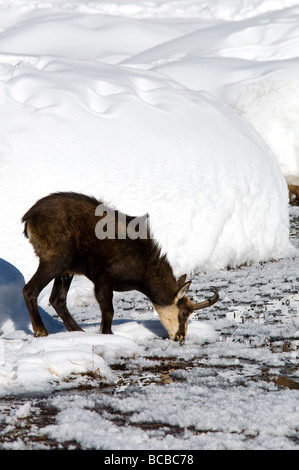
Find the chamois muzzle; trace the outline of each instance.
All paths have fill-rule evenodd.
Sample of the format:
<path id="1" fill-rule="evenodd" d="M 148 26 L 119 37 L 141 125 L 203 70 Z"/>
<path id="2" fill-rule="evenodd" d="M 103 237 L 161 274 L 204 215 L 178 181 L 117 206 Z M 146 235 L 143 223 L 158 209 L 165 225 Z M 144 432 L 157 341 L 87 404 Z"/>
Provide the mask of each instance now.
<path id="1" fill-rule="evenodd" d="M 185 343 L 185 340 L 186 336 L 180 335 L 177 334 L 174 339 L 174 341 L 179 342 L 181 346 Z"/>
<path id="2" fill-rule="evenodd" d="M 181 346 L 184 344 L 187 333 L 188 319 L 192 312 L 192 311 L 202 309 L 210 306 L 216 303 L 219 299 L 218 289 L 215 287 L 210 288 L 214 291 L 214 295 L 211 297 L 201 302 L 194 304 L 189 301 L 191 305 L 191 310 L 179 313 L 179 318 L 178 316 L 179 324 L 179 328 L 173 340 L 179 342 Z"/>

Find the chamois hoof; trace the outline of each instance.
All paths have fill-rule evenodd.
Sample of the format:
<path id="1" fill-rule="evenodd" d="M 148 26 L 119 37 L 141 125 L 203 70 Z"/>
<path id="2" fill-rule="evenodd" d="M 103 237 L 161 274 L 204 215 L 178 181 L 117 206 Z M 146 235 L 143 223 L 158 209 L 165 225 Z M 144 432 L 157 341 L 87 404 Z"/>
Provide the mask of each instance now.
<path id="1" fill-rule="evenodd" d="M 48 333 L 46 329 L 40 329 L 34 332 L 34 337 L 43 337 L 48 336 Z"/>

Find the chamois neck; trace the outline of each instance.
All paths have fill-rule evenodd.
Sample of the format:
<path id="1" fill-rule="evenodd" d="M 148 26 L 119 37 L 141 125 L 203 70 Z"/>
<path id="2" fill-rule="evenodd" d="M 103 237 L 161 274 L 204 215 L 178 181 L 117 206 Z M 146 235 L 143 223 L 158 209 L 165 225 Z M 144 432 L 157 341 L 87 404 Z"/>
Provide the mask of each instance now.
<path id="1" fill-rule="evenodd" d="M 166 255 L 162 255 L 160 250 L 155 244 L 148 252 L 147 268 L 145 274 L 145 292 L 144 292 L 154 305 L 164 306 L 172 304 L 177 288 L 177 282 L 175 278 L 170 264 Z"/>

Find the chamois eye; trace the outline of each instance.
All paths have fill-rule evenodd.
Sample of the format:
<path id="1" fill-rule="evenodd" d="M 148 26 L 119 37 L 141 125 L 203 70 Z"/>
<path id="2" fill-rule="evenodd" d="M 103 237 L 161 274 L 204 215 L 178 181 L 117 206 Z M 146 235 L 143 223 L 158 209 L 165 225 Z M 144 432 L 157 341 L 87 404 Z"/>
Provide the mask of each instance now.
<path id="1" fill-rule="evenodd" d="M 186 319 L 187 317 L 188 319 L 189 313 L 188 312 L 181 312 L 181 316 Z"/>

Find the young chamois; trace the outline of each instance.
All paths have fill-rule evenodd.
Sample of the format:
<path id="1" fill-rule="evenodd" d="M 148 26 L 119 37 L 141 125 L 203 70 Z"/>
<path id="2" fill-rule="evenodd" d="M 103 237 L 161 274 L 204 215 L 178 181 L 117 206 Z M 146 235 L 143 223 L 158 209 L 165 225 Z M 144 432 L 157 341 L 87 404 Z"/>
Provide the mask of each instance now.
<path id="1" fill-rule="evenodd" d="M 186 274 L 176 280 L 166 256 L 162 256 L 157 244 L 151 238 L 146 218 L 133 218 L 104 206 L 94 198 L 75 193 L 55 193 L 41 199 L 23 216 L 22 221 L 25 225 L 24 233 L 31 243 L 39 259 L 39 265 L 37 271 L 23 289 L 24 296 L 31 319 L 35 336 L 44 336 L 48 334 L 40 316 L 37 305 L 38 295 L 49 282 L 55 279 L 49 301 L 69 331 L 82 330 L 69 312 L 66 303 L 66 298 L 74 274 L 84 275 L 94 283 L 95 295 L 102 311 L 101 333 L 112 334 L 113 304 L 113 291 L 123 291 L 136 290 L 146 295 L 151 301 L 171 339 L 182 342 L 186 336 L 188 319 L 193 311 L 213 305 L 219 298 L 217 289 L 213 287 L 214 295 L 206 300 L 195 304 L 185 295 L 192 281 L 186 282 Z M 136 236 L 136 219 L 140 225 L 139 229 L 142 236 Z M 105 210 L 99 211 L 100 206 Z"/>

